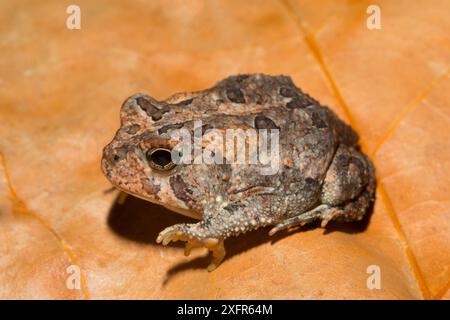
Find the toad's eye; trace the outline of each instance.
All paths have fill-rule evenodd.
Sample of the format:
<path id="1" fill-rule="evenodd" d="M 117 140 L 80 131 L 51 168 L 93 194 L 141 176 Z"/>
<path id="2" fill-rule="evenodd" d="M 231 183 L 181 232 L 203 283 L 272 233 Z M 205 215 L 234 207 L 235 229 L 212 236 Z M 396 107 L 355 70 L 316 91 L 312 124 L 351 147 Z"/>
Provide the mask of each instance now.
<path id="1" fill-rule="evenodd" d="M 172 162 L 171 153 L 172 152 L 168 149 L 164 148 L 155 148 L 150 150 L 146 153 L 146 157 L 149 164 L 152 168 L 162 171 L 167 171 L 172 169 L 175 167 L 175 163 Z"/>

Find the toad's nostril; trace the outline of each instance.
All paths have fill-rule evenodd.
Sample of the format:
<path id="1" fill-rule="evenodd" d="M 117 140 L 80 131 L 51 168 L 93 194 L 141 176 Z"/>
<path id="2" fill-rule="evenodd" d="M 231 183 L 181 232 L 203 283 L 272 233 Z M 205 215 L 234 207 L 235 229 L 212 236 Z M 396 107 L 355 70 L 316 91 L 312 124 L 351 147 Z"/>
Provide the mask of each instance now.
<path id="1" fill-rule="evenodd" d="M 110 161 L 115 164 L 121 160 L 125 159 L 128 151 L 127 147 L 125 146 L 126 147 L 121 147 L 114 150 L 110 156 Z"/>

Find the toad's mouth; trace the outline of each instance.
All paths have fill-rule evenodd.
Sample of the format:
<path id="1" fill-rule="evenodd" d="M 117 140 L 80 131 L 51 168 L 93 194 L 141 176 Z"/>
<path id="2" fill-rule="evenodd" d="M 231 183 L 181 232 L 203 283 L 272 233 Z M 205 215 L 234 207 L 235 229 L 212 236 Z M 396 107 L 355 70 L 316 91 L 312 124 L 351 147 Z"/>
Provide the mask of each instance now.
<path id="1" fill-rule="evenodd" d="M 128 195 L 131 195 L 135 197 L 152 203 L 158 205 L 162 206 L 173 212 L 198 220 L 202 219 L 202 213 L 197 211 L 193 211 L 169 205 L 169 204 L 161 202 L 156 199 L 144 196 L 125 189 L 119 186 L 115 185 L 112 186 L 121 192 L 122 192 Z"/>

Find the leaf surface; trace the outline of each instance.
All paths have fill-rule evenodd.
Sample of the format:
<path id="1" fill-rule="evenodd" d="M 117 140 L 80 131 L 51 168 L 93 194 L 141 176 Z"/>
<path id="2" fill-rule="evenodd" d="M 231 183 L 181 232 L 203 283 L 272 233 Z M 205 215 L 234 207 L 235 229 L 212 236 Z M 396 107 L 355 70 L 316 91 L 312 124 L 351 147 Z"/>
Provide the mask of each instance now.
<path id="1" fill-rule="evenodd" d="M 379 1 L 382 28 L 370 31 L 366 26 L 368 1 L 172 1 L 130 2 L 101 0 L 78 2 L 82 15 L 81 30 L 68 30 L 65 26 L 67 16 L 65 4 L 58 1 L 36 2 L 32 1 L 0 2 L 0 153 L 0 298 L 144 298 L 231 299 L 235 298 L 320 299 L 360 298 L 375 299 L 448 299 L 450 283 L 450 144 L 450 76 L 449 1 Z M 181 244 L 163 247 L 155 243 L 156 236 L 164 227 L 189 220 L 160 207 L 129 196 L 122 205 L 99 169 L 102 149 L 119 126 L 119 108 L 125 98 L 136 92 L 145 92 L 161 100 L 175 92 L 200 90 L 231 74 L 252 72 L 290 75 L 302 90 L 329 106 L 358 131 L 363 148 L 375 162 L 378 182 L 377 197 L 373 214 L 360 224 L 332 224 L 326 229 L 308 228 L 269 237 L 265 228 L 226 241 L 227 259 L 212 274 L 206 271 L 208 260 L 202 251 L 185 258 Z M 370 265 L 381 269 L 381 289 L 368 289 Z M 73 265 L 80 271 L 79 288 L 70 288 L 68 280 L 73 274 Z"/>

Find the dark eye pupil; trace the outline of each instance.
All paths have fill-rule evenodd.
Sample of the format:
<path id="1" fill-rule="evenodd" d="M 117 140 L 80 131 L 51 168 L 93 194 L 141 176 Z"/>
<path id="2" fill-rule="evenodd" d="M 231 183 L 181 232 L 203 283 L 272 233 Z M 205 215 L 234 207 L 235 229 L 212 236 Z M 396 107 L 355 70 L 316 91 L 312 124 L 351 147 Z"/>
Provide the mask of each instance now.
<path id="1" fill-rule="evenodd" d="M 161 166 L 165 166 L 171 162 L 171 153 L 165 150 L 158 150 L 154 152 L 153 152 L 151 156 L 151 160 L 156 164 Z"/>
<path id="2" fill-rule="evenodd" d="M 151 167 L 161 170 L 168 170 L 174 167 L 174 163 L 172 162 L 170 150 L 159 148 L 160 149 L 156 149 L 150 150 L 147 154 L 147 159 Z"/>

